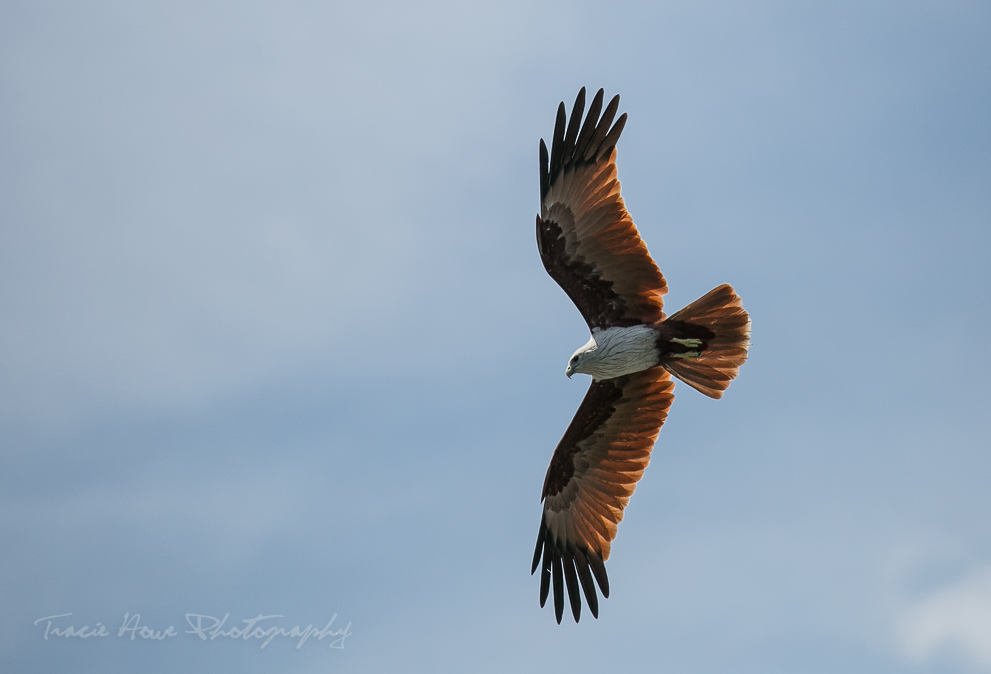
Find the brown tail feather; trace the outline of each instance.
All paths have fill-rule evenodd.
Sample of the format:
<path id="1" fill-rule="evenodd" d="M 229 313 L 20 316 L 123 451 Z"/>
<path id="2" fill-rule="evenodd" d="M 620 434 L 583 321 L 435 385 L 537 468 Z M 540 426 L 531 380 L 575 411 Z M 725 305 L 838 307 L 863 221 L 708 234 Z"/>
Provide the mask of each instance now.
<path id="1" fill-rule="evenodd" d="M 670 321 L 678 321 L 704 327 L 716 336 L 707 340 L 706 347 L 697 359 L 675 359 L 662 364 L 673 375 L 707 396 L 720 399 L 723 392 L 737 375 L 740 367 L 746 361 L 750 340 L 751 324 L 749 316 L 742 306 L 740 298 L 729 284 L 723 284 L 669 317 Z"/>

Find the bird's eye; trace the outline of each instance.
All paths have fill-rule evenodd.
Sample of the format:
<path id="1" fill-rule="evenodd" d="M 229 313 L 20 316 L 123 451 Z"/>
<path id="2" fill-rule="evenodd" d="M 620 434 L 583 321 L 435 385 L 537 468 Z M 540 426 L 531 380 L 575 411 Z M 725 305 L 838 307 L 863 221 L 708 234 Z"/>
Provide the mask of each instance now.
<path id="1" fill-rule="evenodd" d="M 577 362 L 578 358 L 578 356 L 573 356 L 572 360 L 571 358 L 571 363 L 573 364 Z"/>

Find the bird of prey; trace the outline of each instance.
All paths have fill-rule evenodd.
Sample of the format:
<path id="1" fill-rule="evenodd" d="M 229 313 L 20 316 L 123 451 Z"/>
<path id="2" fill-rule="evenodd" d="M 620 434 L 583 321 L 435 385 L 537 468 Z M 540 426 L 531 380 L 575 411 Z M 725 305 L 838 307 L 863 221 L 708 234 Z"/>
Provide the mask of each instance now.
<path id="1" fill-rule="evenodd" d="M 552 456 L 542 489 L 542 515 L 531 572 L 540 567 L 540 606 L 544 607 L 552 583 L 556 621 L 561 623 L 566 585 L 574 620 L 579 621 L 582 605 L 579 584 L 594 618 L 599 616 L 594 579 L 604 598 L 610 594 L 605 564 L 625 508 L 650 459 L 651 450 L 674 398 L 672 375 L 707 396 L 719 399 L 747 357 L 750 338 L 750 319 L 731 285 L 722 285 L 669 317 L 662 313 L 666 282 L 643 242 L 621 197 L 616 165 L 616 144 L 627 120 L 625 113 L 613 124 L 620 100 L 616 95 L 602 113 L 603 89 L 596 94 L 582 123 L 586 91 L 582 87 L 568 121 L 563 101 L 559 106 L 549 155 L 543 139 L 539 142 L 541 212 L 536 219 L 537 246 L 544 267 L 575 304 L 590 328 L 591 339 L 573 354 L 565 371 L 569 378 L 576 373 L 591 374 L 592 384 Z"/>

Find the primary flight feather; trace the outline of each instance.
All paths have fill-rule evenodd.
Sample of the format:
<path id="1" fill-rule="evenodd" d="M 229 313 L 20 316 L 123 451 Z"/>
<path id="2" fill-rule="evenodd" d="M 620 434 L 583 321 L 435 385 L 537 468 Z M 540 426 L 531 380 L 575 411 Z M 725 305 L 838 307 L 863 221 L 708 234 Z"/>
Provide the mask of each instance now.
<path id="1" fill-rule="evenodd" d="M 593 616 L 598 617 L 597 584 L 604 598 L 610 591 L 604 563 L 627 504 L 649 461 L 650 453 L 674 397 L 671 374 L 709 397 L 719 399 L 747 357 L 751 322 L 732 286 L 722 285 L 668 318 L 662 311 L 666 282 L 643 242 L 620 195 L 615 147 L 627 119 L 625 112 L 614 122 L 620 99 L 616 95 L 602 112 L 603 90 L 597 92 L 582 123 L 586 91 L 582 87 L 568 121 L 563 101 L 559 107 L 549 156 L 544 140 L 540 140 L 540 179 L 541 211 L 536 220 L 537 245 L 544 267 L 575 304 L 589 326 L 592 338 L 570 358 L 566 375 L 591 374 L 591 386 L 553 454 L 542 491 L 543 511 L 531 573 L 541 566 L 540 605 L 544 606 L 552 584 L 556 620 L 560 623 L 564 609 L 565 587 L 575 621 L 580 619 L 583 593 Z"/>

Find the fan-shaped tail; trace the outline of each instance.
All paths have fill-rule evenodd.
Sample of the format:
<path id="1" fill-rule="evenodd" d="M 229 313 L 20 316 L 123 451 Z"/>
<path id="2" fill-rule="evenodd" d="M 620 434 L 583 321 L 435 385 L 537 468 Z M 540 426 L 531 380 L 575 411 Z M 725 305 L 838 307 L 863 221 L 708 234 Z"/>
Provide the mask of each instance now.
<path id="1" fill-rule="evenodd" d="M 661 363 L 668 371 L 682 381 L 709 397 L 720 398 L 723 392 L 737 375 L 740 367 L 746 360 L 750 343 L 751 323 L 748 313 L 743 309 L 740 298 L 729 284 L 723 284 L 669 317 L 666 322 L 677 322 L 704 328 L 715 336 L 704 340 L 705 347 L 697 358 L 675 358 Z"/>

